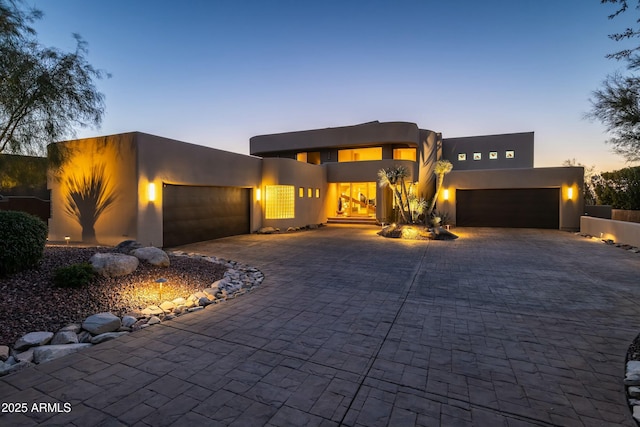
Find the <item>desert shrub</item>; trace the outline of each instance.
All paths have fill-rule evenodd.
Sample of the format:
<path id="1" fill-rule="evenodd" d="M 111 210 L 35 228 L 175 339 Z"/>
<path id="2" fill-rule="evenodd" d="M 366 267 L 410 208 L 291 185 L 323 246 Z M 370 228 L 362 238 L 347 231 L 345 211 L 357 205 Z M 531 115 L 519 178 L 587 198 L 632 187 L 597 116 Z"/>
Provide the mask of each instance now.
<path id="1" fill-rule="evenodd" d="M 85 263 L 74 264 L 66 267 L 61 267 L 55 270 L 53 278 L 54 284 L 59 287 L 78 288 L 85 286 L 93 280 L 95 276 L 95 272 L 91 264 L 85 262 Z"/>
<path id="2" fill-rule="evenodd" d="M 430 218 L 430 225 L 434 227 L 443 226 L 450 224 L 450 216 L 448 212 L 440 211 L 435 211 Z"/>
<path id="3" fill-rule="evenodd" d="M 40 219 L 32 215 L 23 212 L 15 211 L 0 211 L 0 277 L 13 273 L 25 270 L 33 267 L 42 259 L 47 237 L 47 225 Z"/>

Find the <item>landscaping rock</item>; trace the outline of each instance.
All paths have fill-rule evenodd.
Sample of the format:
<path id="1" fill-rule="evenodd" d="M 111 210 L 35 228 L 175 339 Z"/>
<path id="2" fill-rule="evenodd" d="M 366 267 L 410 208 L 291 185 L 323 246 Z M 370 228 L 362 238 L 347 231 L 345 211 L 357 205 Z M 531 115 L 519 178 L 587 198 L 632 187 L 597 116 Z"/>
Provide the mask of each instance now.
<path id="1" fill-rule="evenodd" d="M 86 318 L 82 324 L 82 328 L 94 335 L 98 335 L 107 332 L 111 332 L 115 331 L 120 328 L 121 324 L 120 318 L 108 312 L 104 312 L 95 314 Z"/>
<path id="2" fill-rule="evenodd" d="M 53 360 L 66 355 L 71 354 L 81 349 L 86 348 L 91 346 L 93 344 L 83 343 L 77 344 L 53 345 L 40 346 L 35 348 L 33 354 L 35 363 L 41 363 Z"/>
<path id="3" fill-rule="evenodd" d="M 0 364 L 0 376 L 2 376 L 17 372 L 32 365 L 31 363 L 27 362 L 19 362 L 15 364 L 8 364 L 5 362 L 1 363 Z"/>
<path id="4" fill-rule="evenodd" d="M 86 331 L 80 331 L 82 332 L 78 333 L 78 339 L 79 343 L 90 343 L 92 336 L 92 335 L 90 332 Z"/>
<path id="5" fill-rule="evenodd" d="M 155 316 L 162 315 L 164 314 L 164 310 L 156 305 L 152 305 L 142 310 L 142 313 L 146 316 Z"/>
<path id="6" fill-rule="evenodd" d="M 18 363 L 23 362 L 25 362 L 32 363 L 34 359 L 33 353 L 35 348 L 31 348 L 23 352 L 18 353 L 14 355 L 15 358 Z"/>
<path id="7" fill-rule="evenodd" d="M 100 334 L 95 336 L 91 338 L 91 344 L 98 344 L 118 337 L 130 333 L 128 332 L 108 332 L 106 333 Z"/>
<path id="8" fill-rule="evenodd" d="M 173 302 L 165 301 L 160 306 L 160 307 L 165 313 L 169 313 L 170 312 L 175 308 L 175 304 L 171 303 Z"/>
<path id="9" fill-rule="evenodd" d="M 64 331 L 70 331 L 76 333 L 76 334 L 80 332 L 82 328 L 80 324 L 74 323 L 72 324 L 70 324 L 60 329 L 59 332 Z"/>
<path id="10" fill-rule="evenodd" d="M 14 349 L 18 351 L 27 349 L 31 347 L 40 346 L 44 345 L 50 342 L 54 334 L 51 332 L 30 332 L 18 339 L 14 345 Z"/>
<path id="11" fill-rule="evenodd" d="M 136 257 L 140 260 L 148 263 L 155 266 L 165 267 L 169 267 L 170 263 L 170 260 L 166 252 L 161 249 L 154 247 L 144 247 L 132 251 L 131 254 Z"/>
<path id="12" fill-rule="evenodd" d="M 53 337 L 51 341 L 51 345 L 70 344 L 74 344 L 79 342 L 78 337 L 76 333 L 72 331 L 65 331 L 61 330 L 56 333 Z"/>
<path id="13" fill-rule="evenodd" d="M 442 227 L 438 227 L 434 229 L 435 237 L 436 240 L 453 240 L 458 238 L 458 236 Z"/>
<path id="14" fill-rule="evenodd" d="M 142 244 L 134 240 L 125 240 L 117 245 L 115 248 L 118 252 L 126 254 L 128 254 L 132 251 L 136 249 L 142 248 L 143 246 Z"/>
<path id="15" fill-rule="evenodd" d="M 128 315 L 124 315 L 121 321 L 121 325 L 124 327 L 130 328 L 131 327 L 136 323 L 137 319 L 138 318 Z"/>
<path id="16" fill-rule="evenodd" d="M 0 361 L 5 362 L 9 357 L 9 347 L 7 346 L 2 345 L 1 347 L 0 345 Z"/>
<path id="17" fill-rule="evenodd" d="M 115 277 L 127 275 L 136 270 L 139 264 L 138 257 L 117 253 L 97 253 L 91 257 L 89 261 L 97 273 L 107 277 Z"/>
<path id="18" fill-rule="evenodd" d="M 276 233 L 280 231 L 280 229 L 272 227 L 261 227 L 257 232 L 257 234 L 271 234 Z"/>
<path id="19" fill-rule="evenodd" d="M 161 319 L 159 317 L 155 316 L 151 316 L 147 323 L 147 325 L 151 325 L 161 323 Z"/>

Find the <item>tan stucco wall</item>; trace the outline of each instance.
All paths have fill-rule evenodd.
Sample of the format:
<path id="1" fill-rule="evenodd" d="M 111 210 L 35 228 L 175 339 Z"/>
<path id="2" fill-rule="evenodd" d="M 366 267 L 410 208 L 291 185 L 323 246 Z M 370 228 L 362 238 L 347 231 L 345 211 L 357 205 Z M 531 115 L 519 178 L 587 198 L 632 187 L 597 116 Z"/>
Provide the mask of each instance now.
<path id="1" fill-rule="evenodd" d="M 57 174 L 49 170 L 48 186 L 51 190 L 51 209 L 52 215 L 49 221 L 49 241 L 64 241 L 65 236 L 69 236 L 72 242 L 82 242 L 82 228 L 78 221 L 65 213 L 65 208 L 69 188 L 68 181 L 71 176 L 81 180 L 90 174 L 94 166 L 104 165 L 104 172 L 102 178 L 106 184 L 106 194 L 115 197 L 113 203 L 98 217 L 94 227 L 97 242 L 106 245 L 114 245 L 124 240 L 136 238 L 136 217 L 137 201 L 136 168 L 135 163 L 136 151 L 133 133 L 112 136 L 91 138 L 58 143 L 64 145 L 70 149 L 71 156 L 68 161 Z"/>
<path id="2" fill-rule="evenodd" d="M 633 246 L 640 247 L 640 224 L 631 222 L 604 219 L 586 216 L 580 217 L 580 232 L 586 234 L 605 240 L 612 240 L 617 243 L 626 244 Z"/>
<path id="3" fill-rule="evenodd" d="M 327 190 L 326 181 L 326 171 L 322 166 L 305 163 L 290 159 L 280 158 L 264 158 L 263 162 L 262 187 L 262 199 L 261 203 L 264 211 L 265 195 L 265 185 L 291 185 L 295 187 L 295 219 L 263 219 L 264 226 L 271 226 L 285 230 L 289 227 L 300 227 L 312 224 L 318 224 L 326 222 L 327 216 L 324 208 Z M 298 192 L 300 187 L 304 187 L 304 197 L 300 198 Z M 320 197 L 316 199 L 315 194 L 316 187 L 320 190 Z M 312 197 L 308 198 L 307 189 L 312 187 Z"/>
<path id="4" fill-rule="evenodd" d="M 437 204 L 437 209 L 449 213 L 452 223 L 455 224 L 456 206 L 456 200 L 455 189 L 500 189 L 523 188 L 561 188 L 561 193 L 559 211 L 559 219 L 560 229 L 569 230 L 578 230 L 580 226 L 580 217 L 583 213 L 583 191 L 584 169 L 580 167 L 558 167 L 556 168 L 506 169 L 498 170 L 452 171 L 444 177 L 443 189 L 449 189 L 449 200 L 444 200 L 444 191 L 440 192 Z M 566 197 L 570 186 L 573 190 L 573 196 L 571 200 Z"/>
<path id="5" fill-rule="evenodd" d="M 140 195 L 138 207 L 138 217 L 137 221 L 138 239 L 141 243 L 162 246 L 162 184 L 225 186 L 253 188 L 251 207 L 251 230 L 255 231 L 262 226 L 260 204 L 255 197 L 255 189 L 259 188 L 262 176 L 262 159 L 258 158 L 178 141 L 142 133 L 136 133 L 136 141 L 138 149 L 138 178 L 137 187 Z M 149 182 L 155 182 L 157 197 L 155 202 L 150 202 L 146 196 Z"/>

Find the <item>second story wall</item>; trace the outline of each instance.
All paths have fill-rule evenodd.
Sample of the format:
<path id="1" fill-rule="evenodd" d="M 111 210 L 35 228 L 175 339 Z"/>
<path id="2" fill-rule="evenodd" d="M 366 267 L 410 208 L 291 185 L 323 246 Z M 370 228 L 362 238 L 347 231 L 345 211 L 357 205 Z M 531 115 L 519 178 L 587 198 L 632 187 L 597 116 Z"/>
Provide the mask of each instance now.
<path id="1" fill-rule="evenodd" d="M 534 132 L 519 133 L 442 139 L 442 158 L 450 161 L 453 165 L 453 170 L 459 171 L 466 170 L 505 169 L 534 168 Z"/>

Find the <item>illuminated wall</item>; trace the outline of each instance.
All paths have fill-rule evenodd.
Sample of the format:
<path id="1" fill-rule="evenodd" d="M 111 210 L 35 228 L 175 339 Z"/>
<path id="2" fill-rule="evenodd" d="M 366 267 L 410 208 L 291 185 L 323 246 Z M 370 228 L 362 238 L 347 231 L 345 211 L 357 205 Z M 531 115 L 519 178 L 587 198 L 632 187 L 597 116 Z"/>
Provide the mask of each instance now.
<path id="1" fill-rule="evenodd" d="M 63 241 L 67 235 L 72 242 L 112 245 L 127 239 L 136 239 L 136 219 L 137 197 L 134 133 L 114 136 L 84 139 L 60 143 L 65 145 L 70 157 L 59 171 L 48 171 L 48 186 L 51 190 L 52 216 L 49 222 L 49 241 Z"/>

